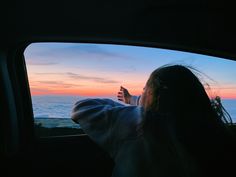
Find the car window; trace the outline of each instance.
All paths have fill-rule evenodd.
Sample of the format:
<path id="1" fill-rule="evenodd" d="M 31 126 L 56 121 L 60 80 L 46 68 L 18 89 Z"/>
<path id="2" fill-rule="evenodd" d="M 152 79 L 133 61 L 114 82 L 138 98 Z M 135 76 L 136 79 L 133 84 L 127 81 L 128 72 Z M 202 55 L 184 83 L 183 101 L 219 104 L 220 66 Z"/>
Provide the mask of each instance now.
<path id="1" fill-rule="evenodd" d="M 74 103 L 79 100 L 87 98 L 109 98 L 119 102 L 116 97 L 117 93 L 121 85 L 127 88 L 134 95 L 140 95 L 147 79 L 152 70 L 166 64 L 179 64 L 193 67 L 196 73 L 204 84 L 210 97 L 220 96 L 223 104 L 231 116 L 234 122 L 236 122 L 236 62 L 220 58 L 197 54 L 171 50 L 154 48 L 123 45 L 76 43 L 33 43 L 26 48 L 24 54 L 25 58 L 32 100 L 36 134 L 41 137 L 50 136 L 56 136 L 78 134 L 83 133 L 79 125 L 71 121 L 70 114 Z"/>

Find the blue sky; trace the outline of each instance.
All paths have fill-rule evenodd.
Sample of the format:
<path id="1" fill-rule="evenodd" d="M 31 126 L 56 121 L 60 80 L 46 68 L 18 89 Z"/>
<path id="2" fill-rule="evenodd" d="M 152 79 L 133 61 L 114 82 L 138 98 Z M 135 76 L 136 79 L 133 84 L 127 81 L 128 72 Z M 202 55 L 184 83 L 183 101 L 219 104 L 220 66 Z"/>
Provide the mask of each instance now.
<path id="1" fill-rule="evenodd" d="M 181 64 L 193 67 L 202 72 L 200 78 L 211 85 L 212 96 L 217 95 L 227 98 L 236 98 L 236 78 L 236 62 L 220 58 L 196 54 L 184 52 L 154 48 L 118 45 L 92 44 L 64 43 L 34 43 L 27 47 L 25 53 L 25 57 L 32 95 L 41 95 L 45 94 L 56 95 L 81 95 L 88 96 L 99 95 L 110 96 L 116 94 L 120 85 L 127 87 L 132 93 L 136 94 L 140 93 L 150 73 L 155 69 L 165 64 Z"/>

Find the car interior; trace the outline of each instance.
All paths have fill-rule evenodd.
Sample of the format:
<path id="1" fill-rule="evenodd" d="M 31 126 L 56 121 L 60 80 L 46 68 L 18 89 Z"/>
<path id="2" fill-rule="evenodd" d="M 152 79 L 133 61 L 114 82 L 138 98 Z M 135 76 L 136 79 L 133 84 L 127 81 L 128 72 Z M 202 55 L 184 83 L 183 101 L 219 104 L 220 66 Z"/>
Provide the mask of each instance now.
<path id="1" fill-rule="evenodd" d="M 80 130 L 73 130 L 73 136 L 69 133 L 40 137 L 36 136 L 38 130 L 35 126 L 31 96 L 24 52 L 30 44 L 43 42 L 72 43 L 119 44 L 133 46 L 149 47 L 196 53 L 216 57 L 221 57 L 228 60 L 236 60 L 235 12 L 230 3 L 213 1 L 195 0 L 191 1 L 183 0 L 118 0 L 94 0 L 80 1 L 72 0 L 64 1 L 48 0 L 34 1 L 27 0 L 13 1 L 2 0 L 0 4 L 1 9 L 0 14 L 1 27 L 0 32 L 0 126 L 0 148 L 1 176 L 11 177 L 22 176 L 59 176 L 82 177 L 98 176 L 107 177 L 111 176 L 114 165 L 114 162 L 107 153 Z"/>

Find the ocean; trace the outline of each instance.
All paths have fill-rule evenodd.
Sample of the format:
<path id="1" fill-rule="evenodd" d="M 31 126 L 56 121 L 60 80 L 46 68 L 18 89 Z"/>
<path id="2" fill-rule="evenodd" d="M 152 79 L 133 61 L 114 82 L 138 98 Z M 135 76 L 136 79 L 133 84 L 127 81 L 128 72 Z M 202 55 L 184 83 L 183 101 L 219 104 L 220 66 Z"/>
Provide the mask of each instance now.
<path id="1" fill-rule="evenodd" d="M 47 123 L 44 123 L 45 126 L 50 127 L 54 127 L 67 126 L 76 126 L 72 121 L 66 120 L 65 119 L 70 119 L 71 113 L 73 106 L 78 100 L 85 99 L 85 97 L 67 96 L 32 96 L 32 100 L 34 116 L 35 120 L 36 123 L 41 122 L 41 123 L 46 121 L 47 119 Z M 235 124 L 236 122 L 236 99 L 223 99 L 222 102 L 225 108 L 231 116 L 232 119 Z M 58 126 L 58 121 L 52 121 L 56 119 L 64 119 L 64 120 L 64 124 L 61 120 Z M 117 101 L 116 97 L 110 97 L 110 99 Z"/>

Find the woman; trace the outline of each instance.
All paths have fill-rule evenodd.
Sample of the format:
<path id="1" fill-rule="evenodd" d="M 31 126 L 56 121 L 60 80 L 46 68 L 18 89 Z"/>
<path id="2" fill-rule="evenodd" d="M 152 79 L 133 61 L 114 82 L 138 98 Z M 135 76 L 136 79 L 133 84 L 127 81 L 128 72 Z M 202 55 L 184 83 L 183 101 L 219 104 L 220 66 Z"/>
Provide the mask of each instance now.
<path id="1" fill-rule="evenodd" d="M 154 70 L 148 80 L 139 101 L 139 106 L 125 106 L 108 99 L 92 99 L 82 100 L 76 103 L 72 113 L 72 119 L 81 125 L 82 129 L 96 142 L 109 152 L 115 162 L 115 166 L 113 172 L 114 177 L 122 176 L 133 177 L 150 177 L 159 176 L 163 177 L 192 176 L 212 176 L 221 175 L 225 176 L 229 175 L 226 167 L 231 166 L 229 157 L 233 157 L 233 140 L 225 124 L 219 115 L 213 107 L 201 83 L 195 75 L 186 67 L 179 65 L 165 66 Z M 121 92 L 118 95 L 118 99 L 127 103 L 134 104 L 135 99 L 128 92 L 125 88 L 121 88 Z M 228 165 L 221 164 L 222 162 Z"/>

